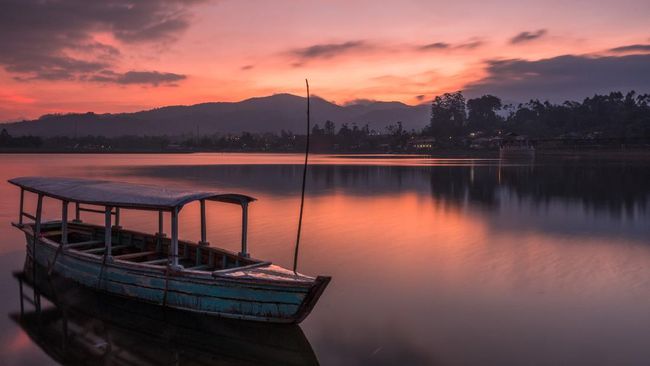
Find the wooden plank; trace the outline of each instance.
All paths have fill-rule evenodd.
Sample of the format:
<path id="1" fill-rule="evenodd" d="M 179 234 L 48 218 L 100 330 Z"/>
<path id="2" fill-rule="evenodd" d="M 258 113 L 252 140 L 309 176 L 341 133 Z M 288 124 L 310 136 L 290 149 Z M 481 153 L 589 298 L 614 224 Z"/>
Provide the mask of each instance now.
<path id="1" fill-rule="evenodd" d="M 232 272 L 243 271 L 256 268 L 261 267 L 267 266 L 272 264 L 273 263 L 269 261 L 265 261 L 265 262 L 254 263 L 254 264 L 244 266 L 225 269 L 217 270 L 212 273 L 213 276 L 217 276 L 220 274 L 224 274 Z"/>
<path id="2" fill-rule="evenodd" d="M 95 248 L 82 251 L 85 253 L 93 254 L 105 252 L 104 251 L 107 249 L 104 247 L 100 248 Z M 130 245 L 116 245 L 118 246 L 114 246 L 111 248 L 111 252 L 114 250 L 128 248 L 126 247 L 130 247 Z"/>
<path id="3" fill-rule="evenodd" d="M 87 241 L 69 244 L 65 245 L 65 248 L 76 248 L 84 246 L 91 245 L 103 244 L 103 240 L 89 240 L 91 241 Z"/>
<path id="4" fill-rule="evenodd" d="M 210 266 L 206 264 L 202 265 L 199 265 L 191 267 L 187 267 L 184 269 L 191 270 L 201 270 L 210 268 Z"/>
<path id="5" fill-rule="evenodd" d="M 134 259 L 137 258 L 152 255 L 158 253 L 155 251 L 148 251 L 146 252 L 142 252 L 125 254 L 116 256 L 114 258 L 122 260 Z"/>
<path id="6" fill-rule="evenodd" d="M 100 253 L 105 251 L 105 247 L 100 247 L 102 248 L 93 248 L 85 250 L 79 250 L 82 252 L 91 254 L 95 254 Z M 103 241 L 102 242 L 103 244 Z"/>
<path id="7" fill-rule="evenodd" d="M 162 258 L 164 259 L 159 259 L 142 262 L 140 263 L 143 264 L 160 264 L 168 262 L 168 259 L 166 258 Z"/>
<path id="8" fill-rule="evenodd" d="M 46 237 L 58 235 L 62 235 L 62 230 L 53 230 L 49 231 L 45 231 L 41 234 Z M 82 234 L 87 233 L 87 231 L 77 230 L 72 229 L 68 229 L 68 234 L 73 233 L 77 233 Z"/>
<path id="9" fill-rule="evenodd" d="M 24 212 L 22 212 L 22 216 L 26 217 L 35 221 L 36 221 L 36 217 L 28 213 Z"/>

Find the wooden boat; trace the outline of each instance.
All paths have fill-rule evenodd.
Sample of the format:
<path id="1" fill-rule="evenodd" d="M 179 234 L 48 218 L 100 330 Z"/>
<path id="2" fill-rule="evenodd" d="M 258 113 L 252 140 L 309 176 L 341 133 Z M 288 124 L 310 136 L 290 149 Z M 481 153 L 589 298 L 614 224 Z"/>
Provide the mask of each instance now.
<path id="1" fill-rule="evenodd" d="M 285 269 L 269 262 L 251 258 L 247 248 L 247 227 L 248 205 L 255 199 L 246 195 L 205 191 L 189 191 L 146 185 L 88 179 L 44 177 L 19 177 L 8 181 L 21 188 L 19 221 L 12 224 L 24 232 L 27 240 L 26 270 L 37 270 L 34 262 L 47 268 L 48 274 L 56 274 L 96 290 L 173 308 L 231 318 L 278 323 L 299 323 L 310 313 L 330 280 L 327 276 L 311 277 Z M 237 253 L 210 246 L 206 239 L 206 221 L 205 208 L 207 200 L 239 205 L 242 209 L 242 233 L 241 252 Z M 178 240 L 178 216 L 183 206 L 194 201 L 200 201 L 201 219 L 201 241 L 197 243 Z M 120 209 L 146 210 L 158 213 L 158 232 L 150 235 L 120 227 Z M 61 220 L 43 222 L 41 217 L 44 197 L 62 201 Z M 81 222 L 81 212 L 101 213 L 104 217 L 104 226 Z M 24 196 L 26 191 L 37 195 L 36 213 L 32 215 L 24 211 Z M 171 213 L 171 234 L 169 238 L 163 233 L 163 212 Z M 75 205 L 75 220 L 68 221 L 68 207 L 71 202 Z M 24 218 L 33 220 L 28 224 Z"/>
<path id="2" fill-rule="evenodd" d="M 167 365 L 171 364 L 186 365 L 318 365 L 318 361 L 307 339 L 298 325 L 245 322 L 161 307 L 90 290 L 55 274 L 47 277 L 47 269 L 39 268 L 37 279 L 32 278 L 32 272 L 17 272 L 13 274 L 19 283 L 21 311 L 9 315 L 41 349 L 58 363 L 66 365 Z M 34 305 L 32 310 L 29 303 Z"/>

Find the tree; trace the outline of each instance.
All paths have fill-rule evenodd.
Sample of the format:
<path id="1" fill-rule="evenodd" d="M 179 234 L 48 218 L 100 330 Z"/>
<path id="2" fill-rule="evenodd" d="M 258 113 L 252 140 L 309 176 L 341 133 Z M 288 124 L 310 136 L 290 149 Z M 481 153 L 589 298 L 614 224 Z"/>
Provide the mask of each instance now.
<path id="1" fill-rule="evenodd" d="M 0 146 L 8 146 L 10 143 L 12 139 L 11 135 L 9 134 L 7 130 L 3 128 L 1 132 L 0 133 Z"/>
<path id="2" fill-rule="evenodd" d="M 466 109 L 464 95 L 460 91 L 453 93 L 446 93 L 441 96 L 436 96 L 432 102 L 431 125 L 431 132 L 433 136 L 443 139 L 445 139 L 462 134 L 466 121 Z"/>
<path id="3" fill-rule="evenodd" d="M 327 120 L 325 123 L 324 128 L 326 136 L 327 135 L 332 136 L 336 134 L 336 128 L 334 122 Z"/>
<path id="4" fill-rule="evenodd" d="M 405 130 L 404 130 L 402 122 L 398 121 L 395 125 L 392 124 L 387 126 L 386 129 L 390 136 L 390 145 L 393 150 L 404 149 L 406 145 L 409 136 Z"/>
<path id="5" fill-rule="evenodd" d="M 467 121 L 468 123 L 468 127 L 473 131 L 480 131 L 487 132 L 492 130 L 497 127 L 501 119 L 497 113 L 502 107 L 502 102 L 498 97 L 491 95 L 484 95 L 478 98 L 470 99 L 467 101 L 468 117 Z"/>
<path id="6" fill-rule="evenodd" d="M 315 124 L 312 129 L 311 132 L 314 136 L 320 136 L 325 134 L 325 130 L 321 128 L 320 128 L 318 124 Z"/>

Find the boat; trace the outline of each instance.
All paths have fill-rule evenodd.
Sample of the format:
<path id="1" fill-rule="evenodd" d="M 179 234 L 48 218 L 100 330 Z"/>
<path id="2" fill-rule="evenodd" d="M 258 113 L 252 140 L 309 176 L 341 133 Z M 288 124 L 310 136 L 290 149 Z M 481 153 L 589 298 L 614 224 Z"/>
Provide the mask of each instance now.
<path id="1" fill-rule="evenodd" d="M 160 365 L 171 364 L 194 365 L 318 365 L 318 361 L 309 342 L 297 324 L 275 324 L 240 321 L 162 307 L 91 290 L 54 274 L 48 277 L 46 268 L 39 268 L 37 279 L 33 279 L 31 272 L 15 272 L 14 277 L 19 283 L 17 289 L 20 293 L 20 311 L 10 312 L 9 317 L 22 328 L 32 341 L 59 364 L 90 365 L 105 364 L 116 365 Z"/>
<path id="2" fill-rule="evenodd" d="M 18 222 L 11 223 L 24 232 L 27 244 L 26 251 L 25 272 L 33 271 L 36 278 L 37 267 L 45 267 L 48 275 L 57 275 L 94 290 L 171 308 L 221 317 L 273 323 L 300 323 L 312 310 L 332 278 L 327 276 L 311 277 L 250 256 L 247 245 L 248 205 L 256 199 L 247 195 L 210 191 L 199 191 L 113 181 L 56 177 L 17 177 L 8 181 L 20 188 L 20 205 Z M 239 205 L 242 210 L 241 252 L 234 252 L 212 246 L 207 241 L 206 205 L 209 201 Z M 201 223 L 201 241 L 197 243 L 178 239 L 178 222 L 181 209 L 186 205 L 199 200 Z M 150 234 L 124 228 L 120 224 L 120 210 L 143 210 L 158 214 L 158 232 Z M 61 220 L 44 221 L 42 217 L 44 198 L 61 201 Z M 104 225 L 82 222 L 81 212 L 101 214 L 104 218 Z M 26 192 L 36 195 L 36 210 L 33 215 L 24 210 Z M 164 216 L 170 216 L 170 236 L 164 232 Z M 74 204 L 75 219 L 68 220 L 69 204 Z"/>

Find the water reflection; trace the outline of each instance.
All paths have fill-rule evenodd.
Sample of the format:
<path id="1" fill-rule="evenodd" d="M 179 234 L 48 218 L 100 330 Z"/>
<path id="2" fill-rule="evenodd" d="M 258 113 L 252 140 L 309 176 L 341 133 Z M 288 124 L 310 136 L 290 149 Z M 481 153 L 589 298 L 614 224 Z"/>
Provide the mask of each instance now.
<path id="1" fill-rule="evenodd" d="M 29 300 L 21 302 L 21 312 L 9 315 L 41 349 L 56 361 L 63 364 L 98 365 L 154 365 L 171 364 L 194 365 L 222 364 L 227 365 L 319 365 L 309 343 L 297 325 L 279 326 L 221 319 L 169 309 L 105 295 L 87 290 L 61 278 L 49 278 L 42 268 L 36 284 L 21 271 L 14 275 L 20 283 L 20 289 L 27 299 L 34 298 L 34 310 L 30 310 Z"/>
<path id="2" fill-rule="evenodd" d="M 409 191 L 430 195 L 434 198 L 454 205 L 475 204 L 484 208 L 494 210 L 500 207 L 504 192 L 519 200 L 528 200 L 534 208 L 554 201 L 573 202 L 582 204 L 586 210 L 618 217 L 646 214 L 650 197 L 650 170 L 647 164 L 624 162 L 573 162 L 509 165 L 502 164 L 414 166 L 342 165 L 313 165 L 309 171 L 309 192 L 313 195 L 326 195 L 336 191 L 357 196 L 388 194 Z M 295 196 L 303 169 L 298 165 L 248 165 L 174 165 L 142 166 L 124 169 L 121 173 L 127 176 L 150 176 L 158 179 L 183 180 L 209 187 L 220 187 L 232 189 L 245 189 L 277 195 Z"/>
<path id="3" fill-rule="evenodd" d="M 309 177 L 299 269 L 308 274 L 321 273 L 333 276 L 333 281 L 313 313 L 301 325 L 322 365 L 446 364 L 545 365 L 570 364 L 646 364 L 650 356 L 647 340 L 650 336 L 650 228 L 649 221 L 650 171 L 647 161 L 536 160 L 534 164 L 488 160 L 367 157 L 339 158 L 315 156 Z M 234 191 L 259 197 L 251 208 L 250 247 L 253 255 L 290 267 L 298 213 L 301 170 L 299 155 L 174 154 L 170 155 L 132 155 L 0 156 L 0 179 L 21 175 L 63 175 Z M 8 224 L 15 219 L 19 199 L 14 187 L 0 184 L 0 245 L 0 267 L 17 269 L 24 254 L 24 238 Z M 10 365 L 43 364 L 46 357 L 8 317 L 0 317 L 0 359 Z M 238 208 L 208 204 L 208 240 L 213 245 L 237 251 L 241 234 Z M 3 313 L 18 312 L 18 295 L 8 270 L 0 273 L 0 291 L 7 296 L 0 304 Z M 145 232 L 156 231 L 156 215 L 124 210 L 123 225 Z M 198 206 L 187 206 L 181 214 L 181 236 L 193 240 L 199 239 Z M 45 216 L 58 217 L 61 205 L 45 200 Z M 101 223 L 100 215 L 87 215 L 87 221 Z M 144 348 L 162 348 L 155 341 Z"/>

